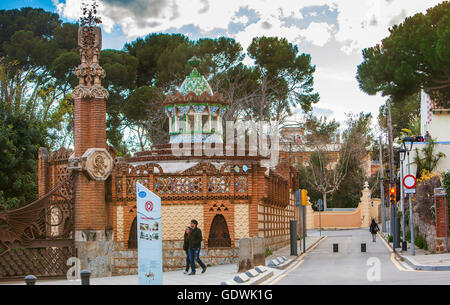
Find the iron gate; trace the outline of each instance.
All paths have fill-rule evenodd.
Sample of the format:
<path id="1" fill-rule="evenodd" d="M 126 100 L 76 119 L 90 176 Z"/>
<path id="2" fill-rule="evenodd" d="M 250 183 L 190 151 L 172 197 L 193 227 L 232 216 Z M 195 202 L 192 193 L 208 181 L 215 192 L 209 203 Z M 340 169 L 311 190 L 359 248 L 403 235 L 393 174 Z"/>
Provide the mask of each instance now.
<path id="1" fill-rule="evenodd" d="M 0 280 L 8 280 L 16 278 L 22 278 L 27 275 L 32 274 L 38 277 L 65 277 L 70 267 L 66 265 L 68 258 L 75 256 L 74 239 L 73 175 L 69 175 L 66 179 L 48 193 L 37 200 L 21 208 L 0 212 Z"/>

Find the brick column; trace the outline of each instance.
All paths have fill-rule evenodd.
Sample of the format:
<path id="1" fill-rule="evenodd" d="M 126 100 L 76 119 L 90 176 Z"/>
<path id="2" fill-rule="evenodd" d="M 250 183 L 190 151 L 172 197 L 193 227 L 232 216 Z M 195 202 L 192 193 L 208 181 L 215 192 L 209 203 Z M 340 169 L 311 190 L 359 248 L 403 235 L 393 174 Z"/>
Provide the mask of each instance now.
<path id="1" fill-rule="evenodd" d="M 74 153 L 75 157 L 80 158 L 85 153 L 88 148 L 106 148 L 106 103 L 104 99 L 75 99 L 74 104 Z M 91 180 L 82 172 L 76 172 L 74 185 L 75 195 L 75 231 L 89 230 L 104 230 L 106 226 L 105 185 L 104 181 Z"/>
<path id="2" fill-rule="evenodd" d="M 48 167 L 49 169 L 48 158 L 48 151 L 45 147 L 40 147 L 38 153 L 38 196 L 40 197 L 45 195 L 49 190 Z"/>
<path id="3" fill-rule="evenodd" d="M 107 230 L 107 222 L 108 216 L 105 198 L 105 182 L 112 168 L 113 161 L 106 149 L 106 101 L 109 92 L 101 86 L 101 79 L 105 76 L 105 72 L 99 65 L 99 61 L 101 49 L 101 29 L 93 25 L 94 18 L 87 24 L 82 24 L 78 31 L 78 41 L 81 58 L 81 64 L 76 68 L 75 73 L 79 80 L 79 85 L 73 90 L 72 95 L 74 102 L 74 150 L 73 159 L 69 162 L 74 172 L 74 187 L 75 245 L 82 269 L 89 269 L 93 277 L 112 276 L 112 260 L 114 248 L 113 234 L 112 230 Z M 124 191 L 126 191 L 126 185 L 123 185 Z"/>

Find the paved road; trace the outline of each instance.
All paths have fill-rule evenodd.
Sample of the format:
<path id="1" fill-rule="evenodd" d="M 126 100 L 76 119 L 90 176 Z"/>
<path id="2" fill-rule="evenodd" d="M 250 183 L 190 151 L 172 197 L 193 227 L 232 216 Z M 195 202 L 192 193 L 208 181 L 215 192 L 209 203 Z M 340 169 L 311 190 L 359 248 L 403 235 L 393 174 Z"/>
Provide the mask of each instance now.
<path id="1" fill-rule="evenodd" d="M 268 283 L 278 285 L 297 284 L 408 284 L 450 284 L 450 271 L 416 271 L 405 264 L 396 261 L 390 251 L 378 236 L 377 242 L 373 243 L 368 229 L 358 229 L 356 230 L 325 231 L 327 237 L 313 249 L 301 260 L 288 269 L 285 273 Z M 333 243 L 339 243 L 339 253 L 333 253 Z M 361 253 L 361 243 L 367 243 L 367 253 Z"/>

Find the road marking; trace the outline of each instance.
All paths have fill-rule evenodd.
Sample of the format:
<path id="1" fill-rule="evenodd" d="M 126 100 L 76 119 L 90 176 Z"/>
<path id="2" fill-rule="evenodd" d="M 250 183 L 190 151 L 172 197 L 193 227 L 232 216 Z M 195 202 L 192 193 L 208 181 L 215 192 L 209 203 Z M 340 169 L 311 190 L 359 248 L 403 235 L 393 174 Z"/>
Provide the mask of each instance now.
<path id="1" fill-rule="evenodd" d="M 393 263 L 395 266 L 399 271 L 418 272 L 430 272 L 432 271 L 422 270 L 416 270 L 412 268 L 412 267 L 405 263 L 399 262 L 396 258 L 396 254 L 393 252 L 391 247 L 381 235 L 378 231 L 377 233 L 379 236 L 383 243 L 391 254 L 390 258 Z"/>
<path id="2" fill-rule="evenodd" d="M 325 236 L 317 242 L 316 243 L 316 244 L 311 247 L 304 253 L 303 253 L 297 258 L 294 260 L 299 260 L 299 262 L 292 267 L 290 267 L 284 271 L 276 278 L 266 284 L 262 283 L 262 285 L 272 285 L 277 282 L 281 280 L 283 278 L 288 274 L 300 266 L 304 261 L 303 259 L 306 255 L 307 254 L 320 244 L 321 242 L 327 238 L 327 236 Z"/>
<path id="3" fill-rule="evenodd" d="M 291 268 L 283 274 L 266 285 L 273 285 L 278 282 L 285 277 L 292 271 L 299 267 L 304 261 L 305 260 L 300 260 L 295 266 Z"/>

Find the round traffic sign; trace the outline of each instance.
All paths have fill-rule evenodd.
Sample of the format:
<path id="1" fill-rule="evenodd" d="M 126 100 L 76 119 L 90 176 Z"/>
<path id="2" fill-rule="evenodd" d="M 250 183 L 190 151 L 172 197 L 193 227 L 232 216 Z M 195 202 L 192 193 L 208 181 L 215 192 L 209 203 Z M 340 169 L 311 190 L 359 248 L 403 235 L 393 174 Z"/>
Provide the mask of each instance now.
<path id="1" fill-rule="evenodd" d="M 410 189 L 414 188 L 416 184 L 416 178 L 412 175 L 406 175 L 403 180 L 403 184 L 405 188 Z"/>

